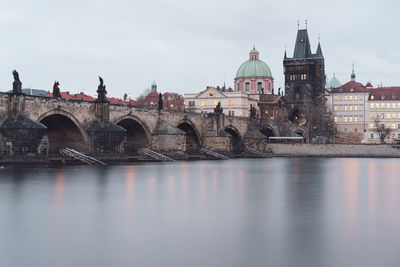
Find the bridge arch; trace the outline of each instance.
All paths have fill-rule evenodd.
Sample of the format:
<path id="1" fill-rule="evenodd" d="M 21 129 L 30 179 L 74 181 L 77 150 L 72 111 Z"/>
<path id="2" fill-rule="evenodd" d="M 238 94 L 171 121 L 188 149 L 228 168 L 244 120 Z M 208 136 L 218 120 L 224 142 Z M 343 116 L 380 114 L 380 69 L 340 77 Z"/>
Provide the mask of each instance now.
<path id="1" fill-rule="evenodd" d="M 87 151 L 88 137 L 86 132 L 83 127 L 75 116 L 69 112 L 61 109 L 55 109 L 44 113 L 36 120 L 44 125 L 48 128 L 49 150 L 49 154 L 58 154 L 59 149 L 64 148 L 71 148 L 83 152 Z"/>
<path id="2" fill-rule="evenodd" d="M 270 137 L 274 137 L 279 136 L 276 133 L 276 132 L 273 127 L 269 126 L 265 126 L 261 128 L 261 133 L 265 135 L 265 136 L 269 138 Z"/>
<path id="3" fill-rule="evenodd" d="M 151 145 L 151 132 L 147 125 L 140 119 L 136 116 L 132 115 L 126 115 L 117 119 L 114 123 L 120 126 L 127 130 L 127 144 L 126 153 L 131 154 L 135 154 L 139 148 L 143 148 L 144 147 L 149 148 Z"/>
<path id="4" fill-rule="evenodd" d="M 201 139 L 198 131 L 196 127 L 190 120 L 186 119 L 180 121 L 176 127 L 184 131 L 186 135 L 186 152 L 191 152 L 198 151 L 201 147 Z"/>
<path id="5" fill-rule="evenodd" d="M 225 133 L 226 132 L 229 133 L 232 137 L 232 142 L 233 152 L 236 153 L 240 153 L 244 151 L 244 145 L 243 140 L 238 129 L 232 125 L 229 125 L 224 128 Z"/>

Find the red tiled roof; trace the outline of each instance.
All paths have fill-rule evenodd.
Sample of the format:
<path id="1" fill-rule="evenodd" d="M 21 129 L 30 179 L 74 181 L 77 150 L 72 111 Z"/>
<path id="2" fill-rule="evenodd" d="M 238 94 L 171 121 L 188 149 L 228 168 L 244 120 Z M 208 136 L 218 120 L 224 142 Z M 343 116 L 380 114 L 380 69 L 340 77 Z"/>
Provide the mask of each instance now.
<path id="1" fill-rule="evenodd" d="M 75 94 L 74 97 L 74 99 L 78 100 L 91 101 L 91 102 L 95 101 L 95 98 L 92 97 L 83 93 L 78 93 L 80 94 Z"/>
<path id="2" fill-rule="evenodd" d="M 332 93 L 345 93 L 362 92 L 370 92 L 371 90 L 370 88 L 366 88 L 365 86 L 360 83 L 354 81 L 350 81 L 337 88 L 333 88 L 332 91 Z"/>
<path id="3" fill-rule="evenodd" d="M 369 96 L 368 100 L 400 100 L 400 87 L 385 87 L 381 88 L 375 88 L 370 91 L 371 92 Z"/>
<path id="4" fill-rule="evenodd" d="M 371 83 L 372 82 L 368 82 L 365 86 L 366 87 L 373 87 Z"/>
<path id="5" fill-rule="evenodd" d="M 125 105 L 126 103 L 121 99 L 116 98 L 112 97 L 113 98 L 107 98 L 107 99 L 111 105 L 112 104 Z"/>
<path id="6" fill-rule="evenodd" d="M 149 97 L 157 97 L 160 95 L 158 93 L 153 91 L 154 92 L 150 92 L 146 97 L 146 98 Z"/>

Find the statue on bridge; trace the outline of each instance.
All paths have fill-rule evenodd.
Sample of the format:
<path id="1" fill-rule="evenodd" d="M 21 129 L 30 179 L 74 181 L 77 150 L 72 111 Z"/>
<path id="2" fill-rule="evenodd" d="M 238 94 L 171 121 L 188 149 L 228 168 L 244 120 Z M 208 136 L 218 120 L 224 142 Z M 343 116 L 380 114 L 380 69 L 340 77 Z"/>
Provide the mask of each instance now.
<path id="1" fill-rule="evenodd" d="M 14 69 L 12 73 L 14 77 L 13 86 L 13 93 L 18 95 L 22 94 L 22 82 L 20 81 L 18 72 L 15 70 Z"/>
<path id="2" fill-rule="evenodd" d="M 218 102 L 217 106 L 214 108 L 214 113 L 222 114 L 223 112 L 223 108 L 221 106 L 221 102 Z"/>
<path id="3" fill-rule="evenodd" d="M 250 119 L 255 119 L 257 114 L 256 108 L 252 105 L 250 105 Z"/>
<path id="4" fill-rule="evenodd" d="M 158 111 L 161 111 L 163 108 L 163 102 L 162 95 L 160 92 L 159 94 L 158 107 Z"/>
<path id="5" fill-rule="evenodd" d="M 61 98 L 60 87 L 60 85 L 58 81 L 55 81 L 54 85 L 53 86 L 53 97 L 56 98 Z"/>
<path id="6" fill-rule="evenodd" d="M 104 82 L 102 78 L 102 77 L 99 76 L 99 79 L 100 83 L 98 87 L 97 94 L 97 98 L 96 102 L 105 103 L 107 103 L 108 102 L 106 96 L 107 92 L 106 89 L 106 85 L 105 87 Z"/>

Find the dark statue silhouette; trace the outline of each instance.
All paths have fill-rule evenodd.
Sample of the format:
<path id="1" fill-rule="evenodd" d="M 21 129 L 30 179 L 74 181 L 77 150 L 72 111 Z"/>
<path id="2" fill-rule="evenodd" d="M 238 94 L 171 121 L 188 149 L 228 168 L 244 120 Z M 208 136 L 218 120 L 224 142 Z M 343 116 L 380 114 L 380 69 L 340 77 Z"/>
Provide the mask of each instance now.
<path id="1" fill-rule="evenodd" d="M 102 77 L 99 76 L 99 79 L 100 83 L 98 87 L 97 93 L 97 97 L 96 102 L 105 103 L 109 102 L 107 100 L 106 93 L 107 95 L 106 87 L 102 78 Z"/>
<path id="2" fill-rule="evenodd" d="M 251 119 L 255 119 L 257 114 L 255 113 L 257 113 L 256 109 L 252 104 L 250 107 L 250 117 Z"/>
<path id="3" fill-rule="evenodd" d="M 56 98 L 60 98 L 61 96 L 60 89 L 60 85 L 58 81 L 55 81 L 54 85 L 53 86 L 53 97 Z"/>
<path id="4" fill-rule="evenodd" d="M 22 84 L 19 78 L 19 76 L 18 72 L 15 70 L 14 69 L 12 73 L 14 77 L 13 86 L 13 94 L 18 94 L 18 95 L 22 94 Z"/>
<path id="5" fill-rule="evenodd" d="M 214 113 L 222 114 L 223 112 L 223 108 L 221 106 L 221 102 L 218 102 L 217 106 L 214 108 Z"/>
<path id="6" fill-rule="evenodd" d="M 162 95 L 163 94 L 159 93 L 158 108 L 158 109 L 160 112 L 163 108 L 163 102 Z"/>

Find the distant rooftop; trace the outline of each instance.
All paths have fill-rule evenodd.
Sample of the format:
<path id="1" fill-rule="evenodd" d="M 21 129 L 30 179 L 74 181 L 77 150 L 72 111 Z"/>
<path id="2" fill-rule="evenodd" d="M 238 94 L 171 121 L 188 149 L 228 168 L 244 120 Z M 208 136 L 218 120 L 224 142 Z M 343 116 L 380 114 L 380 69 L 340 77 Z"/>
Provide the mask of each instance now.
<path id="1" fill-rule="evenodd" d="M 48 92 L 44 90 L 40 89 L 36 89 L 27 88 L 23 89 L 22 88 L 22 93 L 27 95 L 40 96 L 45 96 Z M 10 90 L 5 93 L 11 93 L 14 91 Z"/>

